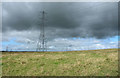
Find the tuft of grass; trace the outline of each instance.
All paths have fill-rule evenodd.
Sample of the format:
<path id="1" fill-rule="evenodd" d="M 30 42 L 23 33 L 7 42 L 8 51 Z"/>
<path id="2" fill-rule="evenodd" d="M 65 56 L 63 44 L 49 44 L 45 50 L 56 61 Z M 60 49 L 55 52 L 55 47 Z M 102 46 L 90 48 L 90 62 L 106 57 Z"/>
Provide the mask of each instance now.
<path id="1" fill-rule="evenodd" d="M 117 76 L 118 74 L 118 49 L 106 49 L 104 50 L 94 50 L 82 51 L 78 51 L 60 52 L 20 52 L 22 53 L 13 52 L 9 53 L 9 52 L 2 53 L 2 76 Z"/>

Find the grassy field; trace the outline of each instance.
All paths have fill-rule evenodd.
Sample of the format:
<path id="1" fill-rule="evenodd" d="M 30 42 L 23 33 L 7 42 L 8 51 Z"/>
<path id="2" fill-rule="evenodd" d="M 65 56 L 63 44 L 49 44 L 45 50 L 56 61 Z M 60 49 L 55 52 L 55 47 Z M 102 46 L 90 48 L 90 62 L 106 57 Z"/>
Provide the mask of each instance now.
<path id="1" fill-rule="evenodd" d="M 117 76 L 118 74 L 118 49 L 108 49 L 104 50 L 95 50 L 83 51 L 65 52 L 38 52 L 22 52 L 16 53 L 18 52 L 7 53 L 9 52 L 2 53 L 2 75 L 5 76 Z"/>

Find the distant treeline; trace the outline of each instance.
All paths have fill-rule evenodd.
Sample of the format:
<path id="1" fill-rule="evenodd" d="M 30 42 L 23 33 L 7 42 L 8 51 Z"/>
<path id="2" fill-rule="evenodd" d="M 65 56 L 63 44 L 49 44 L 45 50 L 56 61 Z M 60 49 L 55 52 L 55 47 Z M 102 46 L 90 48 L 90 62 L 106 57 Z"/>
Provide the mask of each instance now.
<path id="1" fill-rule="evenodd" d="M 65 51 L 0 51 L 1 52 L 67 52 Z"/>

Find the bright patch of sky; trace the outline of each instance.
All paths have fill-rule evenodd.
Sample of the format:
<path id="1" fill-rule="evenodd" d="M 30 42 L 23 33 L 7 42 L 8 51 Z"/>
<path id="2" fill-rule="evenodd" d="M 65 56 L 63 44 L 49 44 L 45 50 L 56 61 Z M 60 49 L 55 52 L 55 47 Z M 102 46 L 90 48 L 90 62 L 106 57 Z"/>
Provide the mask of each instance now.
<path id="1" fill-rule="evenodd" d="M 118 48 L 118 36 L 115 36 L 110 38 L 104 39 L 88 38 L 72 37 L 74 38 L 61 38 L 55 39 L 51 41 L 48 41 L 47 46 L 48 51 L 64 51 L 68 50 L 66 51 L 81 50 L 88 50 L 101 49 L 116 48 Z M 20 50 L 25 51 L 36 51 L 36 46 L 37 48 L 36 43 L 38 43 L 29 39 L 28 40 L 27 38 L 25 42 L 17 42 L 17 38 L 11 38 L 11 39 L 7 41 L 3 41 L 2 44 L 2 50 L 6 50 L 6 48 L 7 46 L 9 50 L 16 51 L 22 51 Z"/>

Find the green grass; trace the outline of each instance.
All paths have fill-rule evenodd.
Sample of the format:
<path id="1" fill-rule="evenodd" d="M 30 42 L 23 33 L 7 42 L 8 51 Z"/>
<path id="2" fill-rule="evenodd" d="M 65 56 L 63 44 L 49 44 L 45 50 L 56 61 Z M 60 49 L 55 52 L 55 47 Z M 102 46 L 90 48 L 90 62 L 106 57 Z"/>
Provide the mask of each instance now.
<path id="1" fill-rule="evenodd" d="M 93 50 L 83 51 L 59 52 L 23 52 L 19 53 L 15 52 L 10 53 L 6 52 L 2 54 L 2 76 L 117 76 L 118 74 L 118 49 L 108 49 L 104 50 Z"/>

